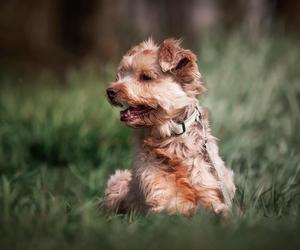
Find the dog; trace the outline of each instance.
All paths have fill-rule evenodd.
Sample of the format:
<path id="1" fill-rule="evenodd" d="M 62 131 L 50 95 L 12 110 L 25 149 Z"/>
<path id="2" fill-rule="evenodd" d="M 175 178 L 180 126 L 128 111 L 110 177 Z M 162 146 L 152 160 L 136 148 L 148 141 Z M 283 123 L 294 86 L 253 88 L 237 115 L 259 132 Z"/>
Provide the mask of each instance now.
<path id="1" fill-rule="evenodd" d="M 235 191 L 235 187 L 232 170 L 226 168 L 223 161 L 219 155 L 216 138 L 211 135 L 206 109 L 200 106 L 197 99 L 206 89 L 198 68 L 196 55 L 191 51 L 181 47 L 181 41 L 171 38 L 165 40 L 159 45 L 155 44 L 151 38 L 128 50 L 122 59 L 118 68 L 116 80 L 110 84 L 106 91 L 109 102 L 114 106 L 118 106 L 124 109 L 120 114 L 120 120 L 130 127 L 136 128 L 137 141 L 133 167 L 129 170 L 118 170 L 109 178 L 105 192 L 104 205 L 107 210 L 122 213 L 133 211 L 147 214 L 163 212 L 169 214 L 177 213 L 189 216 L 201 209 L 211 210 L 218 214 L 227 214 L 230 210 Z"/>

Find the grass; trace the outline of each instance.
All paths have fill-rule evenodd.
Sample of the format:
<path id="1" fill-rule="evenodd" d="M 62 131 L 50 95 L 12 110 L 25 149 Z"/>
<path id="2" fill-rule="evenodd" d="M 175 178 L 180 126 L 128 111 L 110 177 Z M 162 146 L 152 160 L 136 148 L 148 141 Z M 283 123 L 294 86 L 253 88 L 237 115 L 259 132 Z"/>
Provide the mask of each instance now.
<path id="1" fill-rule="evenodd" d="M 234 169 L 238 188 L 233 207 L 233 216 L 227 222 L 203 210 L 190 219 L 180 216 L 155 215 L 144 217 L 134 214 L 123 216 L 114 215 L 106 216 L 97 211 L 97 204 L 101 199 L 107 178 L 116 168 L 130 168 L 132 150 L 131 129 L 122 127 L 118 119 L 118 110 L 110 108 L 104 97 L 105 86 L 114 76 L 115 65 L 107 65 L 98 70 L 86 70 L 70 73 L 66 79 L 67 84 L 63 86 L 54 84 L 56 80 L 46 75 L 32 81 L 1 73 L 0 102 L 0 249 L 154 249 L 166 247 L 173 249 L 296 249 L 300 242 L 300 136 L 299 132 L 300 122 L 300 49 L 298 40 L 278 37 L 265 37 L 255 42 L 239 35 L 234 35 L 227 39 L 211 36 L 204 39 L 201 44 L 199 65 L 210 90 L 199 101 L 210 109 L 214 134 L 221 139 L 220 143 L 221 153 L 228 165 Z"/>

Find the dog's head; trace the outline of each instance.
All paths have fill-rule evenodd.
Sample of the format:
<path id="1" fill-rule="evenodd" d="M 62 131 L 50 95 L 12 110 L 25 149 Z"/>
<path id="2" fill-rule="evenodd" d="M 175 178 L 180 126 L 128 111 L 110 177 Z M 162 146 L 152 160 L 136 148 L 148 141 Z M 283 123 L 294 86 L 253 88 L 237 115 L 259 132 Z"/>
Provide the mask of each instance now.
<path id="1" fill-rule="evenodd" d="M 164 41 L 158 46 L 153 43 L 152 38 L 134 47 L 124 56 L 119 66 L 116 79 L 107 89 L 107 95 L 111 104 L 126 108 L 120 112 L 120 119 L 128 125 L 134 127 L 138 127 L 142 126 L 149 127 L 163 124 L 166 120 L 175 119 L 189 106 L 194 103 L 197 96 L 205 90 L 205 88 L 201 81 L 201 75 L 198 69 L 196 55 L 189 50 L 184 49 L 180 47 L 180 41 L 173 39 L 168 39 Z"/>

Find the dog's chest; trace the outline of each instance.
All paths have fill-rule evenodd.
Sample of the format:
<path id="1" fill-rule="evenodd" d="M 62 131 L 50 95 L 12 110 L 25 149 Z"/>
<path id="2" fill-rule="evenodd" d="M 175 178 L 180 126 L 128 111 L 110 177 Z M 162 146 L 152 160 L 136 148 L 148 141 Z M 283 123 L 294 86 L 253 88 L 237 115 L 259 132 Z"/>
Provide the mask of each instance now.
<path id="1" fill-rule="evenodd" d="M 187 138 L 187 140 L 181 140 L 170 144 L 161 150 L 156 151 L 155 149 L 151 150 L 147 148 L 140 149 L 134 162 L 134 172 L 137 178 L 141 180 L 148 180 L 155 184 L 158 180 L 174 182 L 173 173 L 180 169 L 183 173 L 185 178 L 190 179 L 194 183 L 198 183 L 203 182 L 201 176 L 206 176 L 211 173 L 209 172 L 210 165 L 204 160 L 203 151 L 198 139 L 194 140 Z"/>

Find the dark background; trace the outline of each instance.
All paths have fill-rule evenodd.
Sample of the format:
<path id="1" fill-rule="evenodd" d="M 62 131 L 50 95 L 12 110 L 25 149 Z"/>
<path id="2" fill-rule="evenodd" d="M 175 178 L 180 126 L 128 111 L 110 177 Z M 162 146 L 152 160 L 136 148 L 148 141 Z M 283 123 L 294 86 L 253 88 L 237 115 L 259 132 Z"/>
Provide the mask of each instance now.
<path id="1" fill-rule="evenodd" d="M 158 40 L 168 37 L 183 37 L 187 46 L 197 50 L 202 38 L 208 32 L 223 32 L 227 33 L 236 30 L 243 32 L 254 39 L 259 36 L 275 30 L 285 33 L 298 34 L 300 30 L 300 2 L 289 0 L 233 0 L 229 1 L 223 0 L 174 0 L 155 1 L 151 0 L 48 0 L 12 0 L 0 2 L 0 64 L 5 67 L 32 73 L 45 68 L 62 73 L 69 67 L 81 66 L 91 61 L 106 62 L 118 58 L 129 47 L 151 35 Z"/>

